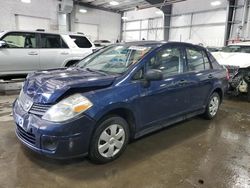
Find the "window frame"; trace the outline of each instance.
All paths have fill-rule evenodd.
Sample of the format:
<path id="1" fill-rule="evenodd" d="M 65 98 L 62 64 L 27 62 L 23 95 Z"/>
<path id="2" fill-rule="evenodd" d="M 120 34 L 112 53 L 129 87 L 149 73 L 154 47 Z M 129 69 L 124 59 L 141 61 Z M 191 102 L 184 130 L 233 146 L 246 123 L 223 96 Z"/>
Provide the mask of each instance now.
<path id="1" fill-rule="evenodd" d="M 38 48 L 41 49 L 69 49 L 69 47 L 67 43 L 65 41 L 61 36 L 60 34 L 46 33 L 38 33 L 38 42 L 39 40 L 38 44 Z M 60 45 L 63 46 L 62 43 L 63 41 L 65 43 L 66 47 L 56 48 L 43 48 L 42 45 L 42 35 L 50 35 L 51 37 L 51 35 L 55 36 L 59 36 L 60 40 Z"/>
<path id="2" fill-rule="evenodd" d="M 36 32 L 30 32 L 16 31 L 10 31 L 12 32 L 8 32 L 1 37 L 0 40 L 4 40 L 5 37 L 12 34 L 33 34 L 35 35 L 36 45 L 34 48 L 29 48 L 25 47 L 21 48 L 15 47 L 11 48 L 5 47 L 5 49 L 38 49 L 39 47 L 39 40 L 38 36 Z"/>

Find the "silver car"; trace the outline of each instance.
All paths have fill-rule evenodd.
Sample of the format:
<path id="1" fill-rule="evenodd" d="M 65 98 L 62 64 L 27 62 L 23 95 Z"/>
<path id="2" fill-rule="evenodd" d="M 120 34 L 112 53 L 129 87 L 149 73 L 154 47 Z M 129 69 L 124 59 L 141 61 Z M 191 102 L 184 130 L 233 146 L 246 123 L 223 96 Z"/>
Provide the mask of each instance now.
<path id="1" fill-rule="evenodd" d="M 94 45 L 87 37 L 80 33 L 76 34 L 65 34 L 49 33 L 41 31 L 9 31 L 5 32 L 0 32 L 0 78 L 13 77 L 27 74 L 34 71 L 46 69 L 50 69 L 69 66 L 82 59 L 93 52 L 95 49 Z"/>

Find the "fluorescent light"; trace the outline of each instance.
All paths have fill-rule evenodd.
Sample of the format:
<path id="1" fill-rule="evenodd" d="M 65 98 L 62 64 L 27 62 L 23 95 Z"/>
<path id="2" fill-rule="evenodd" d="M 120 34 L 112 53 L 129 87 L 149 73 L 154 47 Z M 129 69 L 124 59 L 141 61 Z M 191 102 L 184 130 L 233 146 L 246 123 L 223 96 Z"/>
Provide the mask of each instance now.
<path id="1" fill-rule="evenodd" d="M 119 5 L 119 2 L 115 1 L 112 1 L 108 3 L 113 6 Z"/>
<path id="2" fill-rule="evenodd" d="M 217 6 L 221 5 L 221 1 L 213 1 L 212 3 L 211 1 L 211 6 Z"/>
<path id="3" fill-rule="evenodd" d="M 167 57 L 171 55 L 168 53 L 166 53 L 161 56 L 163 57 Z"/>
<path id="4" fill-rule="evenodd" d="M 163 12 L 160 10 L 156 11 L 155 13 L 159 15 L 163 15 Z"/>
<path id="5" fill-rule="evenodd" d="M 22 3 L 31 3 L 31 0 L 21 0 Z"/>
<path id="6" fill-rule="evenodd" d="M 82 13 L 87 13 L 87 10 L 85 9 L 79 9 L 79 12 Z"/>
<path id="7" fill-rule="evenodd" d="M 123 16 L 122 19 L 123 20 L 128 20 L 128 17 Z"/>

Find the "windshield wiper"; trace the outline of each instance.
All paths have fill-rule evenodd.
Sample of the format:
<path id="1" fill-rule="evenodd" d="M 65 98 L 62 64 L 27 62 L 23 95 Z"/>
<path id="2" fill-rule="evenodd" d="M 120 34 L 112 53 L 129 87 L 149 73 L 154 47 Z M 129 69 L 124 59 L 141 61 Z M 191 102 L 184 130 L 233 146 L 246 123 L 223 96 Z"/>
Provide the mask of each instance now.
<path id="1" fill-rule="evenodd" d="M 98 73 L 104 75 L 108 75 L 106 71 L 98 70 L 87 68 L 86 69 L 87 71 L 92 72 Z"/>

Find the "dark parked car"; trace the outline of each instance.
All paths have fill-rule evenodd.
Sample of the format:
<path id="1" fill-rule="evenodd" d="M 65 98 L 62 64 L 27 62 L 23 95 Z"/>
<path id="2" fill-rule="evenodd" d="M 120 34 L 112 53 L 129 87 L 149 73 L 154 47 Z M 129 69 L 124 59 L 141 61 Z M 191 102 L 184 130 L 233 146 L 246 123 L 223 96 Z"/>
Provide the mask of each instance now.
<path id="1" fill-rule="evenodd" d="M 16 125 L 16 135 L 22 143 L 31 149 L 41 154 L 56 158 L 68 158 L 86 155 L 94 162 L 103 163 L 111 161 L 121 155 L 129 141 L 172 124 L 200 114 L 209 119 L 214 118 L 223 99 L 223 95 L 227 85 L 226 69 L 222 68 L 205 48 L 187 43 L 146 41 L 120 44 L 110 46 L 87 57 L 74 67 L 57 69 L 33 73 L 28 75 L 21 92 L 13 107 L 13 114 Z"/>

